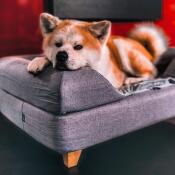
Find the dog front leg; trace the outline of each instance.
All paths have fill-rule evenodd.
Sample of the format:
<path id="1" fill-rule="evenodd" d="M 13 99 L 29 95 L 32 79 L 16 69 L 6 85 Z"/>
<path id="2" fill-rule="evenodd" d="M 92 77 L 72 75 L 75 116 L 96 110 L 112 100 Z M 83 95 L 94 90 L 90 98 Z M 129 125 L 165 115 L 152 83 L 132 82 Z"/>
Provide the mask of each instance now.
<path id="1" fill-rule="evenodd" d="M 49 66 L 50 61 L 45 57 L 37 57 L 35 58 L 31 61 L 29 63 L 27 67 L 28 72 L 33 73 L 31 74 L 36 74 L 41 72 L 48 64 Z"/>
<path id="2" fill-rule="evenodd" d="M 127 77 L 124 83 L 126 85 L 127 85 L 140 82 L 143 81 L 151 79 L 149 75 L 146 75 L 142 77 Z"/>

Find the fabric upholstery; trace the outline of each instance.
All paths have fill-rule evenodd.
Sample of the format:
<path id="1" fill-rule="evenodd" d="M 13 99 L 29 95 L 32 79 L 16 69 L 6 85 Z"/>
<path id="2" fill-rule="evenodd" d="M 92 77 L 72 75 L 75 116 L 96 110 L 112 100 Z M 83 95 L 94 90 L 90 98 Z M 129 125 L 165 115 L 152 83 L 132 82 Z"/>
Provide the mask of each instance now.
<path id="1" fill-rule="evenodd" d="M 59 71 L 55 70 L 50 66 L 44 70 L 40 75 L 34 76 L 27 72 L 27 64 L 29 63 L 29 59 L 33 58 L 35 56 L 23 56 L 24 58 L 17 56 L 15 57 L 8 57 L 0 59 L 0 88 L 15 96 L 20 99 L 25 101 L 46 111 L 56 114 L 63 114 L 83 110 L 113 102 L 121 99 L 123 96 L 117 92 L 107 80 L 95 71 L 88 68 L 86 68 L 72 72 L 70 71 Z"/>
<path id="2" fill-rule="evenodd" d="M 22 112 L 21 110 L 23 105 L 23 101 L 20 100 L 11 95 L 10 95 L 6 92 L 0 89 L 0 112 L 6 115 L 6 116 L 9 120 L 20 128 L 22 129 L 23 127 L 22 116 Z"/>
<path id="3" fill-rule="evenodd" d="M 174 85 L 160 89 L 151 90 L 141 93 L 132 95 L 125 98 L 117 93 L 109 83 L 109 82 L 96 72 L 89 69 L 85 69 L 73 72 L 60 72 L 48 67 L 43 73 L 38 76 L 34 77 L 26 72 L 27 59 L 17 58 L 12 57 L 10 58 L 5 58 L 0 60 L 0 112 L 4 114 L 7 118 L 39 142 L 52 149 L 61 153 L 84 149 L 91 146 L 142 128 L 174 117 L 175 113 L 175 87 Z M 168 63 L 165 71 L 163 71 L 162 75 L 174 76 L 174 61 L 171 57 L 171 62 Z"/>
<path id="4" fill-rule="evenodd" d="M 72 151 L 86 148 L 91 146 L 125 134 L 129 132 L 137 130 L 151 125 L 174 117 L 175 111 L 175 97 L 175 86 L 171 86 L 160 90 L 152 90 L 126 98 L 120 101 L 108 104 L 84 111 L 71 113 L 66 115 L 58 116 L 44 111 L 23 101 L 18 99 L 7 93 L 0 90 L 0 99 L 2 96 L 12 102 L 10 103 L 3 100 L 0 107 L 1 112 L 14 123 L 19 123 L 20 120 L 23 125 L 22 129 L 28 134 L 41 143 L 46 146 L 60 153 L 68 152 Z M 19 120 L 18 122 L 14 121 Z"/>

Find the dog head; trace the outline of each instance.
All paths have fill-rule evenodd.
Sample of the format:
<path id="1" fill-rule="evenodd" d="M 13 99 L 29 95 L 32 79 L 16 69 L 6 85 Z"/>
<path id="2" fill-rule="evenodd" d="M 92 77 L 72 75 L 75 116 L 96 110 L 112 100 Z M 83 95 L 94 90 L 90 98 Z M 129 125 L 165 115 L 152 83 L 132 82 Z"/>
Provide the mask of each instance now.
<path id="1" fill-rule="evenodd" d="M 91 22 L 87 22 L 72 20 L 62 20 L 56 17 L 46 13 L 42 13 L 40 17 L 40 25 L 43 36 L 43 47 L 44 53 L 47 57 L 52 63 L 54 68 L 60 69 L 64 69 L 75 70 L 86 66 L 90 66 L 98 62 L 103 52 L 104 45 L 106 44 L 108 39 L 110 35 L 111 23 L 110 21 Z"/>

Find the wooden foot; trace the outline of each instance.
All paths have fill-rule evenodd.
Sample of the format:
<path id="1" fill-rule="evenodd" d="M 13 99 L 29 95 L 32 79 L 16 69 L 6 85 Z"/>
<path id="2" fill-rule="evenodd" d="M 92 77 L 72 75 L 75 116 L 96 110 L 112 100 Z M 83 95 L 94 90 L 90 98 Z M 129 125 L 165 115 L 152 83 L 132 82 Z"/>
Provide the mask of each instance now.
<path id="1" fill-rule="evenodd" d="M 83 151 L 79 150 L 78 151 L 70 152 L 64 154 L 63 157 L 64 162 L 65 166 L 69 168 L 74 167 L 78 165 L 79 157 L 80 159 L 81 153 Z"/>

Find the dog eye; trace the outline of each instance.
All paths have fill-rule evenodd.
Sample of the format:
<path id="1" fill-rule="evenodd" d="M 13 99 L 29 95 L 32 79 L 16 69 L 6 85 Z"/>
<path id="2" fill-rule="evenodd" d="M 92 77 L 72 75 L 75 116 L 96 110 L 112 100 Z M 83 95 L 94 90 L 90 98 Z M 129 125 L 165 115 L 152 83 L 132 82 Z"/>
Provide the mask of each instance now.
<path id="1" fill-rule="evenodd" d="M 59 48 L 60 47 L 64 44 L 62 42 L 58 42 L 54 44 L 56 45 L 55 46 Z"/>
<path id="2" fill-rule="evenodd" d="M 81 45 L 75 45 L 74 48 L 76 50 L 80 50 L 84 47 Z"/>

